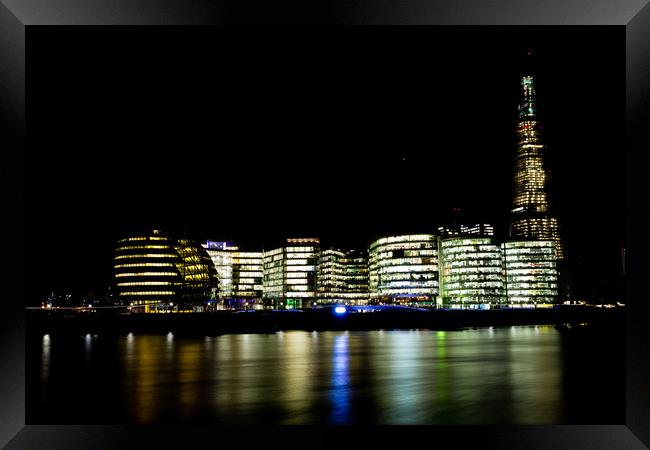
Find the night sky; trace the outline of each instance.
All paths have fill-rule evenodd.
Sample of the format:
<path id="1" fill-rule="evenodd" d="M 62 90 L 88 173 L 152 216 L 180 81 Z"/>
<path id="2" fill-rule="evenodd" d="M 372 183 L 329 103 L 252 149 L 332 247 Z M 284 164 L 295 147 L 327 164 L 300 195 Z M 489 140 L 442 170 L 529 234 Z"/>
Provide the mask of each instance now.
<path id="1" fill-rule="evenodd" d="M 555 202 L 574 273 L 576 296 L 604 295 L 620 272 L 620 249 L 624 236 L 625 31 L 623 27 L 343 28 L 324 27 L 198 28 L 44 28 L 28 29 L 28 133 L 26 165 L 28 303 L 39 304 L 39 297 L 52 289 L 71 288 L 101 292 L 109 282 L 113 241 L 127 231 L 155 228 L 186 233 L 198 240 L 234 240 L 246 248 L 272 248 L 290 236 L 319 236 L 324 246 L 364 247 L 379 236 L 395 233 L 433 232 L 453 207 L 462 208 L 468 220 L 491 220 L 503 236 L 511 200 L 515 142 L 514 132 L 521 71 L 528 47 L 536 50 L 538 107 L 544 127 L 556 197 Z"/>

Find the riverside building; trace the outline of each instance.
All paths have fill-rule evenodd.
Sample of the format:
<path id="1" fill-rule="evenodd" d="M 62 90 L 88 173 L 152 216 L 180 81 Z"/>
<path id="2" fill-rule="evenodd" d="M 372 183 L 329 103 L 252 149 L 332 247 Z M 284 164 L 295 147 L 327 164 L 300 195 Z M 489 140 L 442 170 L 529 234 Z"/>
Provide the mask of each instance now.
<path id="1" fill-rule="evenodd" d="M 449 237 L 441 239 L 439 248 L 440 264 L 440 296 L 442 304 L 445 308 L 451 308 L 488 309 L 504 305 L 506 301 L 502 254 L 502 249 L 492 236 L 473 236 L 469 234 L 462 237 Z"/>
<path id="2" fill-rule="evenodd" d="M 507 302 L 510 307 L 549 307 L 556 303 L 558 298 L 558 276 L 557 267 L 556 244 L 554 240 L 541 241 L 527 240 L 509 241 L 502 244 L 506 279 L 506 286 Z"/>
<path id="3" fill-rule="evenodd" d="M 184 237 L 176 238 L 157 230 L 145 233 L 135 234 L 119 240 L 115 249 L 113 272 L 113 284 L 116 304 L 128 306 L 133 310 L 145 312 L 194 311 L 200 310 L 217 295 L 218 281 L 217 274 L 208 255 L 200 245 Z"/>
<path id="4" fill-rule="evenodd" d="M 316 266 L 320 251 L 320 241 L 316 238 L 294 238 L 287 239 L 286 246 L 263 252 L 263 296 L 265 304 L 276 309 L 310 308 L 314 305 L 316 297 Z"/>
<path id="5" fill-rule="evenodd" d="M 317 304 L 322 305 L 340 304 L 345 305 L 367 305 L 369 297 L 368 262 L 367 253 L 353 250 L 345 251 L 329 249 L 321 252 L 317 266 L 316 286 Z"/>
<path id="6" fill-rule="evenodd" d="M 240 250 L 238 246 L 231 242 L 213 241 L 207 241 L 203 246 L 213 262 L 220 282 L 220 286 L 217 309 L 262 309 L 263 281 L 263 273 L 262 252 L 246 251 Z"/>
<path id="7" fill-rule="evenodd" d="M 430 234 L 418 234 L 386 237 L 376 240 L 370 245 L 369 254 L 369 281 L 371 302 L 381 304 L 396 304 L 430 306 L 435 305 L 439 294 L 438 267 L 438 239 L 436 235 Z"/>

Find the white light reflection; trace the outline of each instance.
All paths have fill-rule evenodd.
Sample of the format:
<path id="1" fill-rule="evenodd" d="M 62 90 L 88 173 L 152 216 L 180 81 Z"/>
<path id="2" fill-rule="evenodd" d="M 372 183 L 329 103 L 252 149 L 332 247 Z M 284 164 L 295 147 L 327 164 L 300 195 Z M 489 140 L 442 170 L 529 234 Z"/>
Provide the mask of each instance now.
<path id="1" fill-rule="evenodd" d="M 90 334 L 86 334 L 85 337 L 85 347 L 86 361 L 87 365 L 90 362 L 92 346 L 92 338 Z"/>
<path id="2" fill-rule="evenodd" d="M 333 359 L 332 378 L 329 396 L 332 407 L 330 422 L 338 424 L 347 424 L 349 421 L 350 379 L 349 374 L 349 360 L 348 333 L 347 331 L 335 338 L 333 349 Z"/>
<path id="3" fill-rule="evenodd" d="M 45 334 L 43 337 L 42 342 L 41 368 L 41 380 L 46 383 L 49 379 L 50 369 L 50 349 L 51 343 L 49 334 Z"/>

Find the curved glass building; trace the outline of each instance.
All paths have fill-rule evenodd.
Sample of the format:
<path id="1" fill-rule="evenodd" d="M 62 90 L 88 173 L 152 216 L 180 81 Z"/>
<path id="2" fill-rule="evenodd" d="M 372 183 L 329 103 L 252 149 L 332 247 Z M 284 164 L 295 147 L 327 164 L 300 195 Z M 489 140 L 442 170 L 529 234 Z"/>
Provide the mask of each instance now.
<path id="1" fill-rule="evenodd" d="M 453 237 L 440 240 L 440 296 L 444 306 L 453 308 L 488 309 L 494 306 L 503 304 L 506 300 L 502 261 L 502 250 L 493 237 Z"/>
<path id="2" fill-rule="evenodd" d="M 217 286 L 217 275 L 211 260 L 203 248 L 187 239 L 175 239 L 157 230 L 146 233 L 137 234 L 118 240 L 115 250 L 113 272 L 114 288 L 116 303 L 131 306 L 136 310 L 147 312 L 159 312 L 183 309 L 206 301 L 216 294 Z"/>
<path id="3" fill-rule="evenodd" d="M 217 273 L 211 258 L 203 247 L 194 241 L 184 238 L 176 239 L 174 247 L 179 257 L 177 267 L 181 280 L 178 300 L 182 307 L 192 307 L 198 304 L 204 303 L 208 300 L 216 298 L 218 282 Z"/>
<path id="4" fill-rule="evenodd" d="M 369 254 L 369 273 L 370 295 L 372 303 L 387 303 L 413 305 L 435 305 L 439 294 L 438 271 L 438 239 L 436 235 L 430 234 L 420 234 L 385 237 L 377 240 L 370 245 Z"/>
<path id="5" fill-rule="evenodd" d="M 529 240 L 522 240 L 518 241 L 510 241 L 502 244 L 505 264 L 506 282 L 506 288 L 509 307 L 531 307 L 550 306 L 556 303 L 558 298 L 558 281 L 556 243 L 554 240 L 539 241 Z"/>

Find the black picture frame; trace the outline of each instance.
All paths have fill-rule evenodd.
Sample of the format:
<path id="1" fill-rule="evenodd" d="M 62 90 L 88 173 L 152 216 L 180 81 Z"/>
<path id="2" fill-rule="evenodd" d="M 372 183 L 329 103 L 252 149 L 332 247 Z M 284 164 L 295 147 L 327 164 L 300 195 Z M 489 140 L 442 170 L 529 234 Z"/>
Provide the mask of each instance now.
<path id="1" fill-rule="evenodd" d="M 395 0 L 380 2 L 357 0 L 298 2 L 209 1 L 99 0 L 88 2 L 73 0 L 3 0 L 0 9 L 0 121 L 3 141 L 0 180 L 3 195 L 4 279 L 5 283 L 0 346 L 2 355 L 0 393 L 0 444 L 12 449 L 62 448 L 156 448 L 234 446 L 337 446 L 351 443 L 352 438 L 368 439 L 364 446 L 403 444 L 433 445 L 447 441 L 455 447 L 575 449 L 647 448 L 650 444 L 650 352 L 648 348 L 648 303 L 642 292 L 643 261 L 647 245 L 644 213 L 648 209 L 644 190 L 643 155 L 650 146 L 646 129 L 650 115 L 650 8 L 644 0 L 633 0 L 614 2 L 564 1 L 459 0 L 399 2 Z M 303 427 L 223 430 L 214 426 L 25 426 L 25 333 L 23 287 L 29 276 L 25 271 L 25 241 L 39 237 L 25 235 L 24 193 L 25 173 L 25 141 L 30 138 L 25 105 L 26 47 L 29 27 L 67 25 L 222 25 L 270 24 L 325 24 L 386 25 L 390 24 L 471 25 L 617 25 L 626 28 L 627 44 L 626 238 L 627 246 L 627 350 L 626 423 L 603 426 L 513 426 L 389 427 L 368 429 Z"/>

